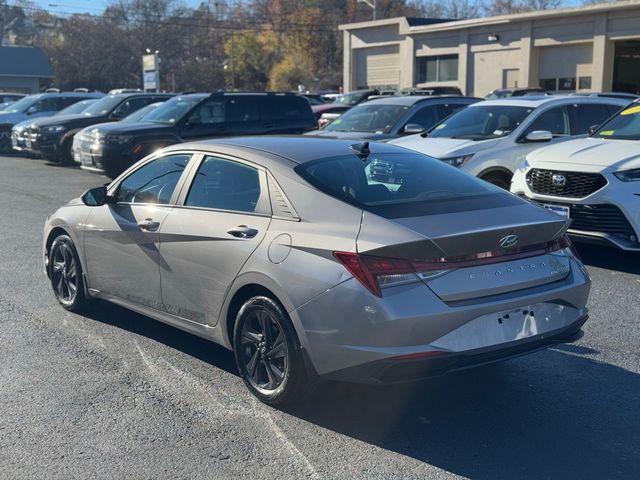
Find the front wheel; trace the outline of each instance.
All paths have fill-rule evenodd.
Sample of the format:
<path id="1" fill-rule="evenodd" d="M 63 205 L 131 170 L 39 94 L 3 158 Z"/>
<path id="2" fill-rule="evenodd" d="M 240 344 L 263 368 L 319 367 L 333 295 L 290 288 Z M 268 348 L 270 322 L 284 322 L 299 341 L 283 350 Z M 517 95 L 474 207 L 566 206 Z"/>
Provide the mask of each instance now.
<path id="1" fill-rule="evenodd" d="M 509 174 L 503 173 L 492 172 L 487 174 L 482 177 L 482 179 L 499 187 L 506 190 L 510 190 L 511 178 Z"/>
<path id="2" fill-rule="evenodd" d="M 64 234 L 56 237 L 51 246 L 49 254 L 49 276 L 52 288 L 59 303 L 66 309 L 73 312 L 79 313 L 88 309 L 92 301 L 92 299 L 86 295 L 82 273 L 82 269 L 76 249 L 73 242 L 69 236 Z"/>
<path id="3" fill-rule="evenodd" d="M 256 296 L 246 301 L 237 315 L 234 336 L 234 350 L 237 367 L 246 386 L 261 401 L 270 405 L 281 406 L 294 403 L 302 398 L 308 389 L 309 383 L 308 377 L 301 353 L 301 348 L 290 319 L 285 310 L 271 298 L 263 296 Z"/>

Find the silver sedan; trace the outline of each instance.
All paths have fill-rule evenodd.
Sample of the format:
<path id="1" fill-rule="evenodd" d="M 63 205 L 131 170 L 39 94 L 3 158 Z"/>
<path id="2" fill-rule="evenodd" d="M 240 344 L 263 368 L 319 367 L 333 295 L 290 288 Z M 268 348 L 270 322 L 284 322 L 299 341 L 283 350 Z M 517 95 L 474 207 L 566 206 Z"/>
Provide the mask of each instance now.
<path id="1" fill-rule="evenodd" d="M 43 251 L 46 270 L 59 303 L 69 311 L 82 312 L 98 299 L 107 300 L 233 349 L 239 371 L 250 391 L 267 404 L 280 405 L 298 400 L 322 379 L 336 379 L 375 383 L 406 382 L 503 359 L 578 338 L 586 318 L 590 279 L 565 234 L 569 221 L 437 160 L 388 144 L 292 137 L 252 137 L 168 146 L 136 164 L 106 187 L 95 188 L 52 213 L 45 222 Z"/>

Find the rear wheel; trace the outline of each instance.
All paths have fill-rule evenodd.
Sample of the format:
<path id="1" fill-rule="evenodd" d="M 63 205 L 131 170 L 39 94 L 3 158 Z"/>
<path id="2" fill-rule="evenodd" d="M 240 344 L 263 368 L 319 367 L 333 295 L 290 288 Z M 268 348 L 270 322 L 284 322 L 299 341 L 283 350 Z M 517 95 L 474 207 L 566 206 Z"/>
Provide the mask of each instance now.
<path id="1" fill-rule="evenodd" d="M 236 319 L 234 338 L 234 350 L 237 367 L 247 388 L 264 403 L 280 406 L 291 404 L 301 399 L 307 391 L 309 383 L 301 352 L 301 348 L 290 319 L 285 310 L 271 298 L 263 296 L 257 296 L 248 300 L 241 308 Z"/>
<path id="2" fill-rule="evenodd" d="M 64 234 L 56 237 L 51 246 L 49 254 L 49 276 L 52 288 L 59 303 L 66 309 L 73 312 L 80 313 L 88 309 L 92 303 L 92 299 L 86 295 L 82 273 L 82 269 L 76 249 L 70 237 Z"/>
<path id="3" fill-rule="evenodd" d="M 498 172 L 492 172 L 483 176 L 482 179 L 497 186 L 506 190 L 510 190 L 511 179 L 511 175 L 506 173 Z"/>

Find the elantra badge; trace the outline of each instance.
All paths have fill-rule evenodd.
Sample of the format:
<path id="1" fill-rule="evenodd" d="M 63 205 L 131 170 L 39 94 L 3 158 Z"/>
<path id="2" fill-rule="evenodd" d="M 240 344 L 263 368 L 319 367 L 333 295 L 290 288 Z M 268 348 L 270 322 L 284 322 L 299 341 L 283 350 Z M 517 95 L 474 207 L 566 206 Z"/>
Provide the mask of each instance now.
<path id="1" fill-rule="evenodd" d="M 499 240 L 499 246 L 503 248 L 510 248 L 514 246 L 518 243 L 519 239 L 517 235 L 508 235 L 504 237 Z"/>
<path id="2" fill-rule="evenodd" d="M 551 179 L 554 186 L 556 186 L 561 187 L 566 185 L 567 181 L 567 177 L 561 174 L 554 174 Z"/>

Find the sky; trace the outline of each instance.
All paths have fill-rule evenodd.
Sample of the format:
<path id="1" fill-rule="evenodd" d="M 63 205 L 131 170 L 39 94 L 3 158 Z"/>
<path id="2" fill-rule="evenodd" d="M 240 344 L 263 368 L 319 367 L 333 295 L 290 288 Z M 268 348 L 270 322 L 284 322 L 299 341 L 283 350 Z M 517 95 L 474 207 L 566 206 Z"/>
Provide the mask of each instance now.
<path id="1" fill-rule="evenodd" d="M 109 3 L 109 0 L 36 0 L 35 2 L 39 7 L 53 12 L 57 12 L 65 14 L 74 13 L 81 13 L 100 14 Z M 191 7 L 197 7 L 203 0 L 182 0 L 183 3 Z M 564 5 L 568 7 L 580 5 L 581 0 L 564 0 Z"/>

